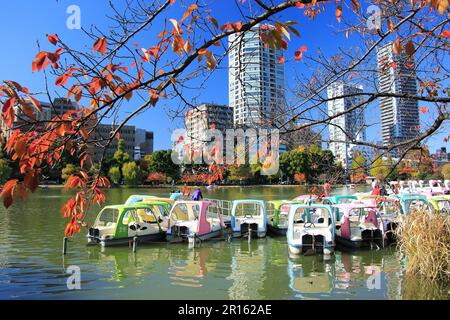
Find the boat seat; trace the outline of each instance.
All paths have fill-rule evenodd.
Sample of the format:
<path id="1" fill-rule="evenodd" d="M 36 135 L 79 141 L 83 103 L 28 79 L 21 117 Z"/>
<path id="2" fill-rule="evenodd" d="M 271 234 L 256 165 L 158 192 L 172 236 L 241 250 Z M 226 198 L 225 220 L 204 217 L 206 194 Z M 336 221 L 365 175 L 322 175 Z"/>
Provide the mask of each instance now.
<path id="1" fill-rule="evenodd" d="M 370 210 L 364 221 L 365 224 L 371 223 L 374 224 L 378 229 L 378 222 L 376 216 L 376 212 L 374 210 Z"/>

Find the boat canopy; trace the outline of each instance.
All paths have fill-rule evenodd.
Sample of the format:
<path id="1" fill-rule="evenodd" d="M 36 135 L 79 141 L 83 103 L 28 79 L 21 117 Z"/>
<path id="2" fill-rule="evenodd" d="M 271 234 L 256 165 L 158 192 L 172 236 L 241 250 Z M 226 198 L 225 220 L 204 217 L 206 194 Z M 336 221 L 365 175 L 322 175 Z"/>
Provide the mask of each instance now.
<path id="1" fill-rule="evenodd" d="M 235 200 L 233 201 L 232 210 L 232 216 L 265 216 L 266 214 L 266 206 L 264 201 L 262 200 Z"/>
<path id="2" fill-rule="evenodd" d="M 124 204 L 125 205 L 132 205 L 136 203 L 141 202 L 145 199 L 151 199 L 156 198 L 155 196 L 147 195 L 132 195 L 128 197 L 128 198 Z"/>

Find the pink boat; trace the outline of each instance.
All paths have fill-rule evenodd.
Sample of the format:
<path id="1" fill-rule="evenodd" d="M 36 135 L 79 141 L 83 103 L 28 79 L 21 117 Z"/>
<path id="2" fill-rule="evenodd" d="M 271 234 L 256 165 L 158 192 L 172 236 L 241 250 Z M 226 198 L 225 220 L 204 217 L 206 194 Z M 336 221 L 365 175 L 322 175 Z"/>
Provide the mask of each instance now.
<path id="1" fill-rule="evenodd" d="M 334 210 L 336 225 L 336 231 L 335 233 L 336 243 L 346 247 L 355 248 L 362 248 L 367 247 L 372 248 L 378 246 L 383 247 L 384 228 L 380 213 L 375 205 L 365 203 L 361 202 L 362 203 L 338 204 L 333 206 Z"/>
<path id="2" fill-rule="evenodd" d="M 169 217 L 169 225 L 167 233 L 167 237 L 169 241 L 183 240 L 192 243 L 218 237 L 223 235 L 226 227 L 222 217 L 214 202 L 210 201 L 176 201 L 172 207 Z"/>

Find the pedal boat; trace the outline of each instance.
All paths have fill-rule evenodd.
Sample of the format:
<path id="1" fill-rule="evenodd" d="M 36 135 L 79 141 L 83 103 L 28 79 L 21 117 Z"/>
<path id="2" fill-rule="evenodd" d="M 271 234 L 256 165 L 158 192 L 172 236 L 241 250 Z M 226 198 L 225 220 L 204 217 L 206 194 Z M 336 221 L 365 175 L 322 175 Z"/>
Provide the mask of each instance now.
<path id="1" fill-rule="evenodd" d="M 298 204 L 302 204 L 304 201 L 280 200 L 276 200 L 272 201 L 267 201 L 267 229 L 269 233 L 274 235 L 281 236 L 285 236 L 287 231 L 288 226 L 288 222 L 289 210 L 291 205 Z"/>
<path id="2" fill-rule="evenodd" d="M 309 205 L 301 204 L 292 204 L 289 210 L 289 217 L 287 235 L 287 240 L 290 253 L 296 255 L 303 253 L 311 254 L 311 253 L 322 253 L 326 255 L 330 255 L 334 252 L 335 242 L 335 225 L 332 207 L 328 205 L 320 204 L 313 204 Z"/>
<path id="3" fill-rule="evenodd" d="M 167 233 L 167 240 L 171 242 L 185 242 L 194 243 L 224 236 L 226 227 L 221 215 L 212 201 L 177 201 L 174 204 L 170 212 Z"/>
<path id="4" fill-rule="evenodd" d="M 342 204 L 334 205 L 335 225 L 335 239 L 337 244 L 351 249 L 368 248 L 373 248 L 375 244 L 380 247 L 384 247 L 384 227 L 381 215 L 376 206 L 362 203 L 357 203 L 353 204 Z"/>
<path id="5" fill-rule="evenodd" d="M 425 195 L 419 194 L 409 194 L 407 195 L 403 195 L 399 197 L 398 196 L 399 203 L 400 201 L 401 214 L 409 214 L 417 210 L 423 210 L 428 211 L 430 214 L 433 210 Z"/>
<path id="6" fill-rule="evenodd" d="M 439 196 L 434 196 L 427 198 L 428 202 L 431 206 L 436 214 L 447 214 L 447 216 L 450 212 L 450 195 L 443 195 Z"/>
<path id="7" fill-rule="evenodd" d="M 231 227 L 234 237 L 248 236 L 262 238 L 266 236 L 267 228 L 267 212 L 265 202 L 261 200 L 235 200 L 232 202 L 231 221 Z"/>
<path id="8" fill-rule="evenodd" d="M 164 240 L 166 235 L 169 207 L 166 202 L 150 201 L 148 202 L 136 203 L 132 205 L 117 205 L 107 206 L 101 210 L 97 217 L 93 226 L 89 228 L 88 235 L 88 244 L 99 244 L 102 246 L 125 245 L 131 243 L 135 237 L 137 242 L 148 242 Z"/>

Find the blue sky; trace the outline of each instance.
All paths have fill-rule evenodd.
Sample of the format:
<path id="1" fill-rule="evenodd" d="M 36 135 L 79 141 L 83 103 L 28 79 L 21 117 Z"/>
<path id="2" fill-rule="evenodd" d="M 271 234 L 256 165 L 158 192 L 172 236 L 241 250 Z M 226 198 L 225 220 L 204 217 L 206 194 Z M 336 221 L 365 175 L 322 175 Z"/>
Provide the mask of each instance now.
<path id="1" fill-rule="evenodd" d="M 19 1 L 3 1 L 0 13 L 0 38 L 2 42 L 0 53 L 0 79 L 15 80 L 35 92 L 44 89 L 42 73 L 31 74 L 31 62 L 38 51 L 37 46 L 37 40 L 41 43 L 43 50 L 53 50 L 46 39 L 46 35 L 55 33 L 67 43 L 78 48 L 92 48 L 92 41 L 86 38 L 81 30 L 69 30 L 66 26 L 66 21 L 69 16 L 66 12 L 67 7 L 74 4 L 79 6 L 81 10 L 81 22 L 83 27 L 87 28 L 94 23 L 101 29 L 106 30 L 111 23 L 105 16 L 106 12 L 110 13 L 107 0 L 97 0 L 93 1 L 85 0 L 42 0 L 38 1 L 28 0 Z M 334 3 L 327 12 L 319 14 L 314 21 L 307 19 L 299 9 L 292 9 L 282 15 L 281 20 L 295 20 L 301 23 L 297 27 L 301 34 L 301 38 L 294 37 L 285 56 L 292 57 L 295 50 L 305 44 L 308 48 L 308 54 L 314 55 L 319 46 L 325 53 L 333 53 L 339 44 L 351 44 L 352 37 L 347 41 L 343 35 L 334 34 L 338 24 L 334 16 Z M 172 130 L 181 126 L 179 122 L 171 123 L 166 113 L 167 109 L 173 107 L 170 101 L 165 101 L 155 108 L 147 111 L 131 121 L 132 124 L 155 132 L 155 150 L 170 148 L 170 137 Z M 228 104 L 228 79 L 226 67 L 226 60 L 222 68 L 216 71 L 207 83 L 207 89 L 199 93 L 198 102 L 214 102 L 222 104 Z M 241 19 L 238 11 L 233 0 L 213 0 L 208 2 L 212 10 L 212 15 L 217 18 L 220 25 L 228 21 L 233 22 Z M 296 63 L 291 60 L 286 62 L 286 80 L 291 87 L 296 73 L 306 72 L 305 67 L 302 63 Z M 432 153 L 440 146 L 446 146 L 450 150 L 450 144 L 442 142 L 446 132 L 442 132 L 428 141 Z M 369 140 L 379 141 L 380 131 L 378 123 L 368 133 Z M 174 6 L 167 18 L 175 17 L 180 18 L 184 11 Z M 379 116 L 374 116 L 372 111 L 366 116 L 368 123 L 379 122 Z M 421 115 L 423 123 L 429 123 L 432 114 Z M 148 47 L 153 44 L 141 39 L 142 46 Z M 443 131 L 449 132 L 448 126 Z M 113 1 L 119 5 L 121 1 Z"/>

